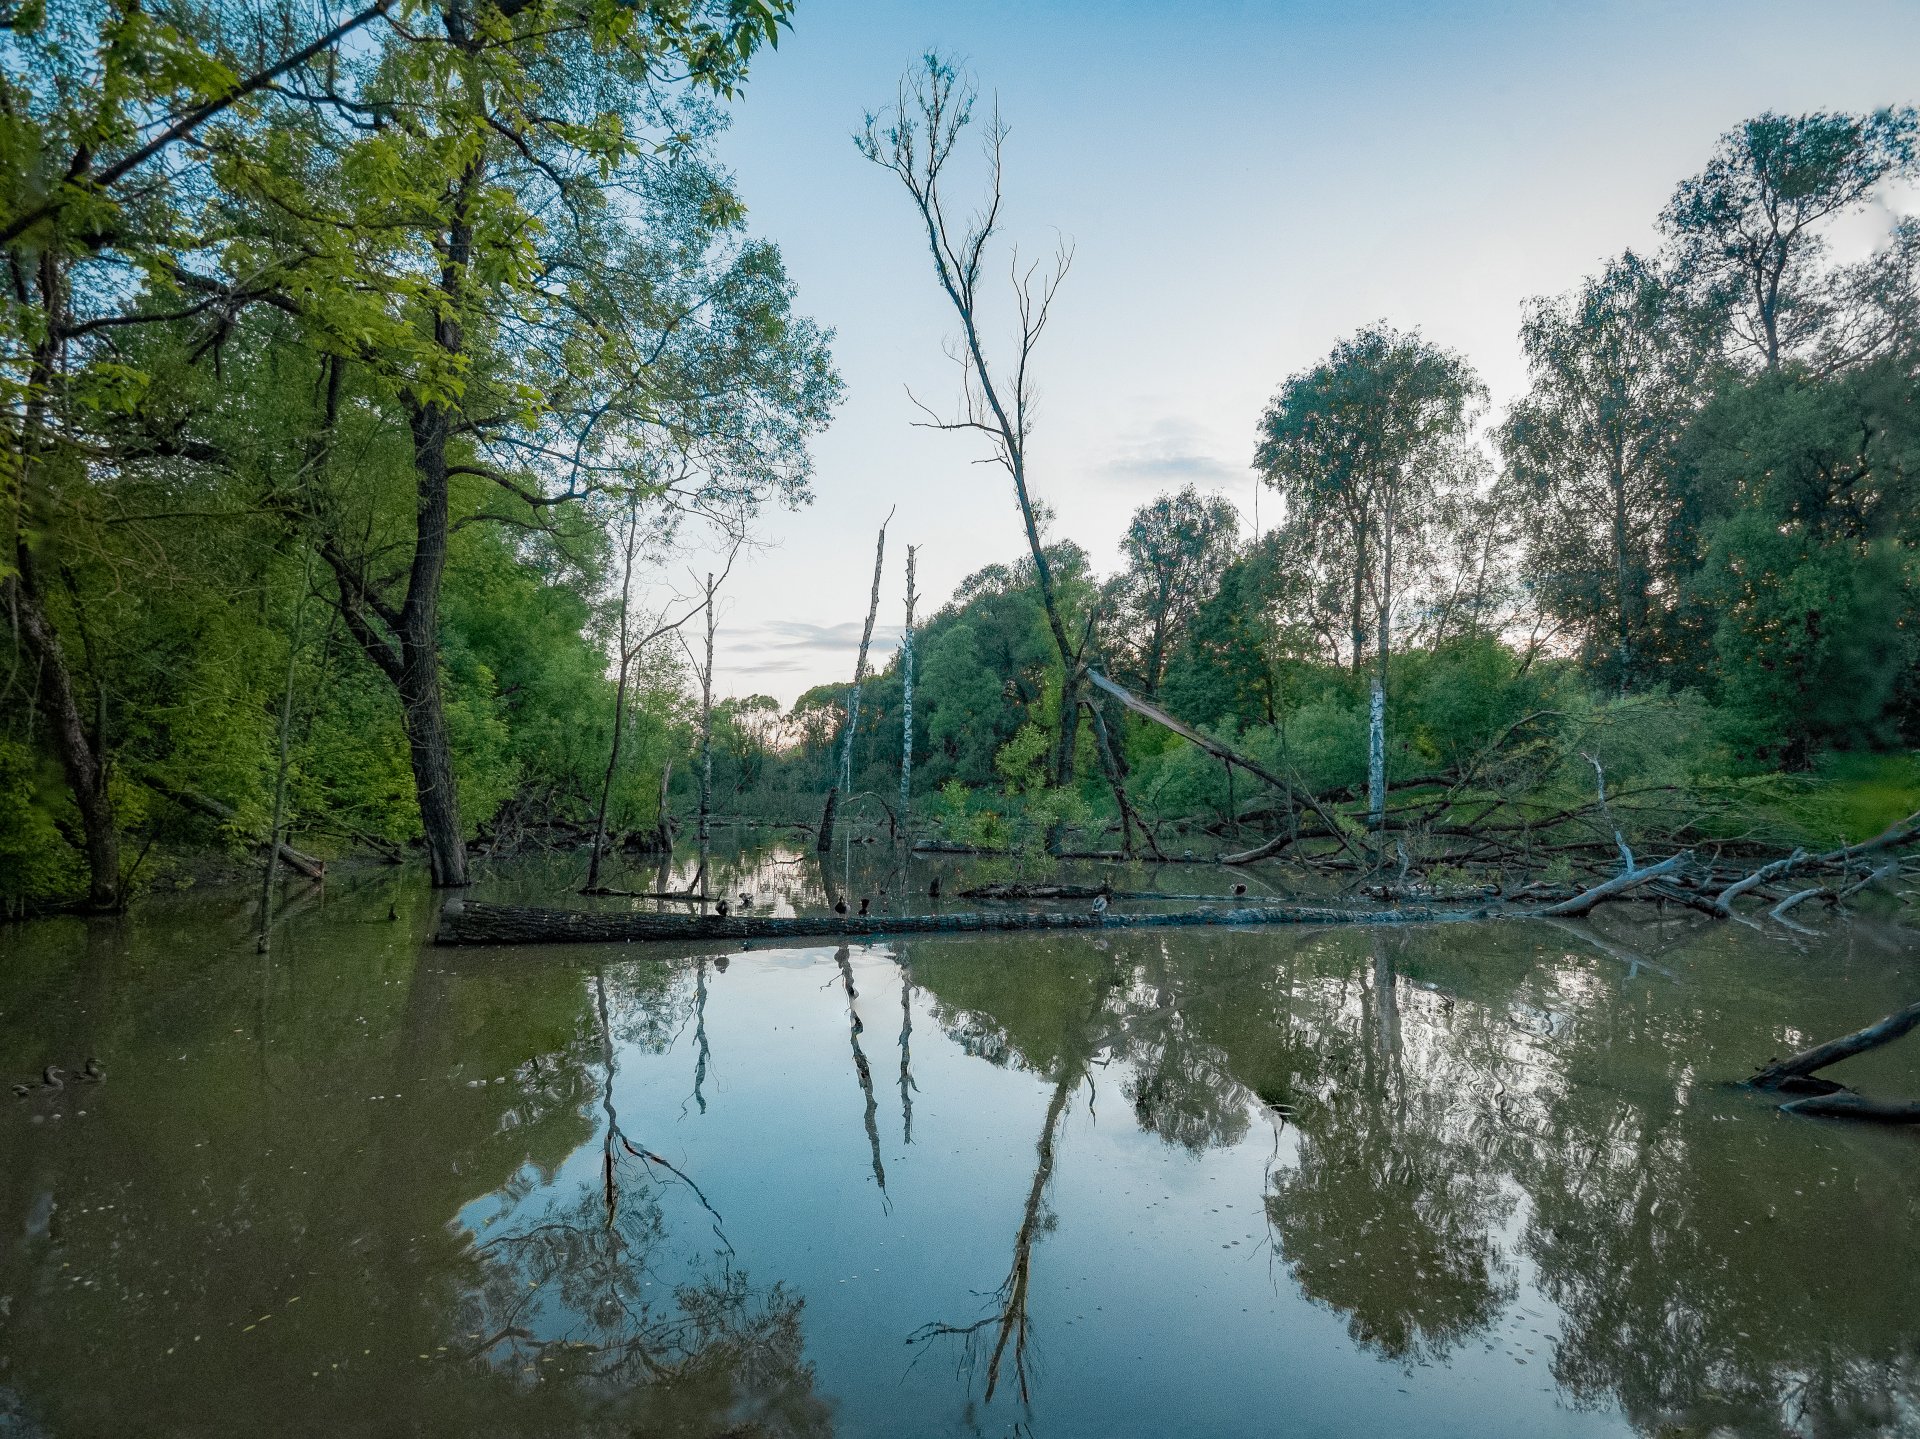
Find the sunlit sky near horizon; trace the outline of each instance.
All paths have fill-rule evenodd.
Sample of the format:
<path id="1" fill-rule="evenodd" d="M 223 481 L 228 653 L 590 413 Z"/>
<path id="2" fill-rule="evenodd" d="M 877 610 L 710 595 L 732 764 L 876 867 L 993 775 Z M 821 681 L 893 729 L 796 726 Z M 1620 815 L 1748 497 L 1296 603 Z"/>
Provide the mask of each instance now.
<path id="1" fill-rule="evenodd" d="M 1516 330 L 1527 297 L 1564 290 L 1625 247 L 1652 248 L 1657 214 L 1678 181 L 1702 167 L 1718 135 L 1761 110 L 1861 109 L 1920 100 L 1920 3 L 1321 3 L 801 0 L 793 30 L 759 60 L 720 146 L 758 233 L 780 244 L 804 311 L 831 328 L 847 399 L 816 449 L 812 505 L 762 514 L 759 550 L 737 564 L 721 608 L 716 684 L 719 694 L 769 693 L 786 703 L 812 684 L 851 679 L 879 523 L 895 505 L 873 663 L 885 663 L 902 617 L 905 545 L 917 544 L 922 614 L 938 607 L 966 574 L 1024 550 L 1009 483 L 973 438 L 918 429 L 907 388 L 939 411 L 952 406 L 959 374 L 941 348 L 952 327 L 906 197 L 895 178 L 860 159 L 849 136 L 929 46 L 965 61 L 1012 126 L 1007 152 L 1007 233 L 1031 253 L 1068 241 L 1076 258 L 1038 357 L 1040 412 L 1030 457 L 1034 487 L 1103 573 L 1119 566 L 1118 539 L 1135 507 L 1189 481 L 1234 500 L 1251 529 L 1256 489 L 1250 463 L 1258 414 L 1279 383 L 1361 325 L 1381 318 L 1465 353 L 1490 388 L 1495 414 L 1525 386 Z M 1834 237 L 1842 252 L 1865 250 L 1917 199 L 1910 188 Z M 1009 320 L 1004 292 L 993 294 L 990 323 Z"/>

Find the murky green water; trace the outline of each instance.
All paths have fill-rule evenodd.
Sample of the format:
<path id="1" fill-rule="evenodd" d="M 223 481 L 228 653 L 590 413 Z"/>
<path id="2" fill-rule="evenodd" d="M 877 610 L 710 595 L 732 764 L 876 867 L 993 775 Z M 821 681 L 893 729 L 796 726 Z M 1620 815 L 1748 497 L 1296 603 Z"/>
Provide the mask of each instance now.
<path id="1" fill-rule="evenodd" d="M 1379 1435 L 1852 1434 L 1920 1433 L 1920 1143 L 1910 1134 L 1792 1120 L 1722 1083 L 1804 1038 L 1842 1031 L 1912 999 L 1920 971 L 1903 931 L 1862 923 L 1813 940 L 1687 920 L 1587 931 L 1526 925 L 1418 930 L 977 937 L 688 955 L 630 948 L 455 952 L 425 946 L 433 898 L 410 879 L 347 882 L 290 917 L 269 962 L 254 955 L 247 904 L 212 897 L 155 904 L 126 922 L 55 921 L 0 930 L 0 1069 L 9 1080 L 97 1055 L 109 1078 L 0 1107 L 0 1435 L 689 1434 Z M 721 877 L 773 904 L 822 901 L 807 865 L 773 858 Z M 1853 1081 L 1890 1095 L 1920 1096 L 1920 1042 L 1855 1061 Z M 550 894 L 552 874 L 525 874 L 493 893 Z"/>

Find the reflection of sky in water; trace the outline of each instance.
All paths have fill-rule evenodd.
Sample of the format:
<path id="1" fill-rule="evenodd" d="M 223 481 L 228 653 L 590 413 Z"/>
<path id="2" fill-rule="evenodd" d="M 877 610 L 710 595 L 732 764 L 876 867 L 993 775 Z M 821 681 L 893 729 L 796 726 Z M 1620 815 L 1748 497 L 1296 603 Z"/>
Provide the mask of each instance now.
<path id="1" fill-rule="evenodd" d="M 0 1111 L 0 1433 L 118 1434 L 134 1413 L 156 1434 L 252 1435 L 269 1410 L 303 1434 L 357 1433 L 370 1413 L 430 1436 L 483 1433 L 1104 1434 L 1896 1434 L 1919 1431 L 1920 1149 L 1907 1134 L 1795 1121 L 1725 1083 L 1802 1034 L 1836 1034 L 1909 998 L 1910 943 L 1863 920 L 1803 948 L 1695 919 L 1413 930 L 978 936 L 700 955 L 653 947 L 458 953 L 424 948 L 424 894 L 401 880 L 298 913 L 264 968 L 245 924 L 205 899 L 112 926 L 22 926 L 19 964 L 0 968 L 0 1057 L 13 1072 L 97 1052 L 114 1075 L 106 1085 Z M 720 860 L 714 878 L 817 907 L 827 891 L 811 855 L 800 866 Z M 1849 1062 L 1864 1090 L 1920 1095 L 1920 1040 Z M 529 867 L 490 882 L 548 902 L 567 877 Z M 888 874 L 863 853 L 831 878 L 877 890 Z M 606 1209 L 607 1106 L 618 1118 L 612 1227 Z"/>
<path id="2" fill-rule="evenodd" d="M 719 1253 L 710 1216 L 678 1179 L 627 1158 L 618 1164 L 625 1204 L 660 1207 L 661 1236 L 642 1257 L 656 1296 L 717 1262 L 778 1279 L 804 1298 L 807 1351 L 841 1434 L 963 1431 L 968 1389 L 980 1423 L 1012 1422 L 1021 1410 L 1006 1384 L 990 1406 L 979 1404 L 992 1334 L 972 1348 L 952 1334 L 904 1342 L 931 1322 L 960 1326 L 993 1314 L 1028 1192 L 1051 1083 L 1018 1067 L 983 1062 L 946 1035 L 926 993 L 912 993 L 912 1144 L 905 1143 L 898 1075 L 903 971 L 884 946 L 849 956 L 880 1131 L 886 1193 L 874 1181 L 839 972 L 830 949 L 737 954 L 724 974 L 707 971 L 705 1113 L 693 1102 L 695 1027 L 690 1017 L 662 1050 L 618 1041 L 613 1103 L 625 1133 L 694 1178 L 720 1215 L 734 1256 Z M 1354 1343 L 1343 1313 L 1301 1297 L 1268 1223 L 1262 1195 L 1298 1163 L 1299 1134 L 1225 1074 L 1227 1144 L 1188 1147 L 1142 1129 L 1134 1100 L 1143 1078 L 1109 1050 L 1071 1094 L 1031 1256 L 1030 1367 L 1036 1433 L 1139 1433 L 1144 1403 L 1192 1433 L 1264 1433 L 1248 1416 L 1284 1414 L 1296 1433 L 1372 1433 L 1417 1423 L 1423 1433 L 1514 1434 L 1618 1432 L 1616 1419 L 1568 1410 L 1547 1366 L 1558 1315 L 1532 1286 L 1533 1267 L 1520 1253 L 1526 1210 L 1516 1186 L 1499 1178 L 1493 1242 L 1506 1295 L 1491 1324 L 1448 1347 L 1443 1365 L 1415 1353 L 1401 1362 Z M 535 1173 L 463 1207 L 457 1220 L 479 1243 L 536 1227 L 600 1194 L 604 1135 L 595 1135 L 543 1183 Z M 1405 1063 L 1445 1063 L 1445 1044 L 1425 1023 L 1438 1001 L 1404 985 Z M 522 1323 L 543 1338 L 566 1338 L 580 1321 L 557 1295 L 528 1308 Z M 1392 1258 L 1361 1248 L 1338 1262 L 1360 1272 L 1380 1263 L 1396 1283 Z M 949 1012 L 945 1022 L 970 1037 L 991 1026 Z M 1358 987 L 1330 1007 L 1357 1022 Z M 691 975 L 678 979 L 673 1005 L 687 1006 Z M 1515 1032 L 1514 1057 L 1524 1063 L 1529 1037 Z"/>

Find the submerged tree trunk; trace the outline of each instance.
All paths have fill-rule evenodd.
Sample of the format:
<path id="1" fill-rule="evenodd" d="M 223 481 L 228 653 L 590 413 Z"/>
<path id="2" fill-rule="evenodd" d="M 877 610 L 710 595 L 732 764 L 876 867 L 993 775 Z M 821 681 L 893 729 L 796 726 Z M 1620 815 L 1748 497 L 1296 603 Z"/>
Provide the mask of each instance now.
<path id="1" fill-rule="evenodd" d="M 782 917 L 657 914 L 619 911 L 560 910 L 495 904 L 463 903 L 444 909 L 436 945 L 498 945 L 803 938 L 808 937 L 870 938 L 883 935 L 1056 930 L 1112 930 L 1205 927 L 1240 928 L 1267 925 L 1358 925 L 1462 922 L 1490 917 L 1490 908 L 1439 908 L 1347 909 L 1331 906 L 1293 905 L 1124 914 L 1077 911 L 1006 911 L 857 917 L 836 915 Z M 1515 917 L 1531 917 L 1540 911 L 1513 911 Z M 835 897 L 838 889 L 829 882 L 828 894 Z"/>
<path id="2" fill-rule="evenodd" d="M 839 775 L 830 782 L 816 842 L 817 851 L 823 853 L 832 850 L 834 823 L 840 794 L 843 788 L 850 791 L 852 756 L 861 692 L 865 677 L 869 648 L 878 605 L 880 585 L 883 571 L 886 530 L 893 516 L 892 511 L 880 528 L 876 548 L 876 557 L 869 606 L 859 648 L 854 679 L 849 695 Z"/>

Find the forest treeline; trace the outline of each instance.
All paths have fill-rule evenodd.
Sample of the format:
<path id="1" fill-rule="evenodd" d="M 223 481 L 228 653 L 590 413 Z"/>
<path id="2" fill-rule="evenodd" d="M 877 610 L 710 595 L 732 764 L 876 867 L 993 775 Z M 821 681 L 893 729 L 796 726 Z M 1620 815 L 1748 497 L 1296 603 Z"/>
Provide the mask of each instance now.
<path id="1" fill-rule="evenodd" d="M 1235 506 L 1189 487 L 1139 508 L 1125 531 L 1122 569 L 1103 579 L 1085 550 L 1061 537 L 1045 547 L 1067 625 L 1124 685 L 1319 795 L 1357 799 L 1368 783 L 1370 689 L 1383 691 L 1388 779 L 1397 787 L 1432 781 L 1492 803 L 1528 794 L 1543 814 L 1607 793 L 1657 830 L 1856 842 L 1915 806 L 1915 773 L 1903 755 L 1920 739 L 1915 552 L 1920 516 L 1920 218 L 1902 216 L 1846 261 L 1833 256 L 1834 222 L 1888 202 L 1915 172 L 1915 112 L 1890 108 L 1870 115 L 1763 115 L 1730 132 L 1660 214 L 1658 251 L 1623 254 L 1565 292 L 1527 305 L 1519 333 L 1530 386 L 1499 415 L 1466 358 L 1384 323 L 1366 327 L 1280 387 L 1260 420 L 1253 465 L 1284 501 L 1280 523 L 1249 535 Z M 1030 558 L 978 571 L 916 633 L 915 780 L 952 836 L 995 846 L 1034 840 L 1061 820 L 1113 817 L 1060 708 L 1061 674 Z M 1166 730 L 1129 716 L 1124 727 L 1129 792 L 1146 819 L 1230 832 L 1277 822 L 1273 797 Z M 786 716 L 764 696 L 729 714 L 734 784 L 819 790 L 845 685 L 810 690 Z M 855 753 L 868 789 L 883 795 L 899 762 L 900 665 L 864 687 Z M 1817 772 L 1848 782 L 1813 788 L 1790 779 Z"/>
<path id="2" fill-rule="evenodd" d="M 763 695 L 717 701 L 703 721 L 700 596 L 648 607 L 663 575 L 687 593 L 767 512 L 809 498 L 809 446 L 840 398 L 828 332 L 801 314 L 775 245 L 756 235 L 714 148 L 730 98 L 792 18 L 787 0 L 630 7 L 615 0 L 383 0 L 294 20 L 278 10 L 54 2 L 11 13 L 0 41 L 6 508 L 0 720 L 0 899 L 10 910 L 73 898 L 111 909 L 193 844 L 250 847 L 283 830 L 316 851 L 420 848 L 438 884 L 465 882 L 468 845 L 659 830 L 661 806 L 690 811 L 710 762 L 713 811 L 812 820 L 836 773 L 852 674 L 783 708 Z M 1466 358 L 1381 322 L 1278 386 L 1251 454 L 1281 519 L 1251 535 L 1230 504 L 1188 488 L 1135 513 L 1114 575 L 1054 527 L 1017 451 L 1009 461 L 1031 541 L 1019 560 L 982 569 L 914 630 L 911 830 L 998 846 L 1112 828 L 1123 791 L 1156 838 L 1195 826 L 1264 837 L 1283 816 L 1271 792 L 1085 687 L 1095 669 L 1333 804 L 1365 790 L 1371 690 L 1382 696 L 1386 778 L 1546 797 L 1613 788 L 1698 797 L 1911 746 L 1920 727 L 1915 677 L 1920 220 L 1900 218 L 1858 259 L 1835 256 L 1834 226 L 1869 222 L 1915 173 L 1915 113 L 1764 115 L 1729 132 L 1658 218 L 1663 241 L 1527 308 L 1520 333 L 1531 385 L 1498 415 Z M 898 655 L 861 686 L 848 801 L 897 822 L 906 677 Z M 872 121 L 862 152 L 921 189 Z"/>

